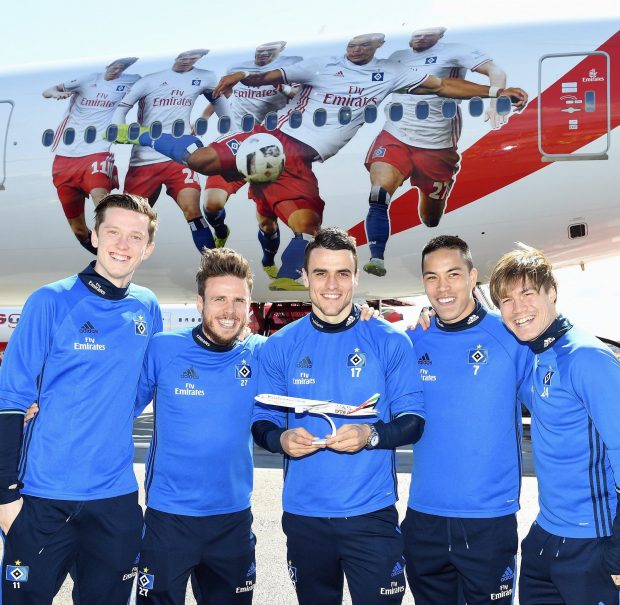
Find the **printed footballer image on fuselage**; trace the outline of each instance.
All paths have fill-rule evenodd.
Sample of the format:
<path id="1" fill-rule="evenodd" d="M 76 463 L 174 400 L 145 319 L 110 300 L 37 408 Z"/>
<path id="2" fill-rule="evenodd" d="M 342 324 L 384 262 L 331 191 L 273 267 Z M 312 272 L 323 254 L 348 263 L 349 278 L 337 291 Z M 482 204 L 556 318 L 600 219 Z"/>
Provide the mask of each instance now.
<path id="1" fill-rule="evenodd" d="M 604 181 L 608 176 L 610 141 L 617 122 L 609 64 L 618 52 L 618 24 L 607 22 L 579 27 L 569 23 L 557 28 L 551 44 L 533 44 L 546 27 L 461 30 L 440 25 L 414 29 L 408 34 L 361 33 L 345 40 L 312 44 L 283 39 L 258 42 L 247 49 L 221 51 L 207 48 L 180 49 L 178 55 L 160 58 L 118 57 L 100 65 L 61 67 L 37 76 L 38 90 L 27 89 L 27 101 L 16 103 L 8 127 L 40 141 L 33 162 L 48 179 L 31 179 L 32 197 L 52 218 L 54 246 L 51 256 L 59 263 L 68 250 L 93 252 L 91 211 L 109 191 L 123 191 L 146 197 L 162 216 L 157 245 L 166 249 L 147 270 L 146 282 L 157 279 L 162 300 L 184 300 L 191 289 L 191 264 L 197 250 L 227 246 L 243 251 L 259 276 L 255 294 L 261 301 L 300 300 L 306 296 L 301 277 L 304 247 L 322 225 L 338 225 L 355 237 L 360 251 L 360 290 L 370 298 L 398 297 L 421 292 L 420 274 L 411 257 L 427 238 L 443 232 L 465 234 L 490 261 L 507 241 L 527 240 L 558 251 L 559 260 L 602 256 L 601 244 L 610 232 L 610 203 L 604 202 L 603 214 L 586 212 L 576 194 L 591 172 Z M 17 164 L 26 147 L 7 150 L 6 197 L 16 194 Z M 16 300 L 25 297 L 24 277 L 16 276 Z M 14 204 L 18 238 L 22 203 Z M 555 187 L 545 188 L 547 175 L 553 173 Z M 555 220 L 537 220 L 544 208 Z M 19 90 L 7 74 L 8 89 Z M 543 190 L 547 203 L 536 202 Z"/>

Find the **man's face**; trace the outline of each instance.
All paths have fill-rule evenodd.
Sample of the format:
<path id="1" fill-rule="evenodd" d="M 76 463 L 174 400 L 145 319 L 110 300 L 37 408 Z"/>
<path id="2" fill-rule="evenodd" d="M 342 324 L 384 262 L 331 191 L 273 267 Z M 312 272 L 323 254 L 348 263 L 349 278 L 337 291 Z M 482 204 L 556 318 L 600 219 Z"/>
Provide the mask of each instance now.
<path id="1" fill-rule="evenodd" d="M 260 46 L 256 48 L 255 55 L 255 64 L 258 66 L 263 66 L 268 64 L 275 60 L 279 55 L 283 47 L 277 46 Z"/>
<path id="2" fill-rule="evenodd" d="M 419 30 L 413 33 L 410 42 L 410 46 L 414 52 L 421 52 L 429 49 L 432 47 L 442 38 L 443 34 L 440 30 L 430 29 L 426 30 Z"/>
<path id="3" fill-rule="evenodd" d="M 424 258 L 422 278 L 426 293 L 436 314 L 442 322 L 448 324 L 455 323 L 465 318 L 473 311 L 475 304 L 473 293 L 477 278 L 477 270 L 474 268 L 470 270 L 460 250 L 443 248 L 427 254 Z"/>
<path id="4" fill-rule="evenodd" d="M 93 244 L 97 249 L 97 257 L 95 268 L 97 272 L 118 287 L 124 287 L 130 282 L 135 270 L 153 251 L 154 244 L 149 242 L 149 236 L 148 232 L 149 222 L 148 216 L 134 211 L 116 207 L 106 209 L 104 218 L 97 231 L 93 231 L 91 238 Z"/>
<path id="5" fill-rule="evenodd" d="M 127 67 L 126 64 L 119 62 L 114 62 L 107 67 L 103 78 L 107 81 L 113 80 L 117 78 L 124 72 Z"/>
<path id="6" fill-rule="evenodd" d="M 175 72 L 179 73 L 183 73 L 188 71 L 192 69 L 196 62 L 205 55 L 198 53 L 183 53 L 176 58 L 172 68 Z"/>
<path id="7" fill-rule="evenodd" d="M 555 288 L 551 287 L 548 292 L 542 287 L 538 292 L 527 278 L 521 282 L 517 282 L 510 287 L 500 301 L 499 306 L 503 321 L 511 332 L 521 341 L 525 342 L 534 340 L 545 331 L 557 316 L 556 303 L 557 294 Z"/>
<path id="8" fill-rule="evenodd" d="M 346 53 L 347 58 L 353 63 L 359 65 L 364 65 L 372 60 L 376 51 L 382 44 L 381 40 L 371 38 L 367 36 L 360 36 L 354 38 L 348 43 Z"/>
<path id="9" fill-rule="evenodd" d="M 316 316 L 328 323 L 335 324 L 344 320 L 349 314 L 352 304 L 353 292 L 358 282 L 354 256 L 350 250 L 330 250 L 323 248 L 314 248 L 310 254 L 308 261 L 308 270 L 303 273 L 304 284 L 309 288 L 309 294 L 312 305 L 312 309 Z"/>
<path id="10" fill-rule="evenodd" d="M 230 275 L 211 277 L 206 280 L 203 296 L 197 296 L 197 308 L 202 318 L 202 331 L 208 339 L 219 345 L 227 346 L 232 344 L 236 341 L 248 322 L 250 301 L 250 293 L 247 282 L 243 279 Z"/>

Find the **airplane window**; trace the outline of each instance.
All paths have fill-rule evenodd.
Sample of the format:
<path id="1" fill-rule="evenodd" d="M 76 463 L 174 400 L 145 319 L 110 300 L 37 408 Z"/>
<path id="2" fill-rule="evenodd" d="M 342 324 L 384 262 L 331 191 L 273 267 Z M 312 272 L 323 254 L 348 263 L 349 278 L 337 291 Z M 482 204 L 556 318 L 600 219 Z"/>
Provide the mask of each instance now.
<path id="1" fill-rule="evenodd" d="M 72 128 L 68 128 L 64 131 L 63 136 L 63 143 L 66 145 L 72 145 L 75 139 L 75 130 Z"/>
<path id="2" fill-rule="evenodd" d="M 444 101 L 442 104 L 442 114 L 444 118 L 449 119 L 453 119 L 457 112 L 457 104 L 453 99 L 449 99 Z"/>
<path id="3" fill-rule="evenodd" d="M 84 140 L 87 144 L 91 144 L 95 141 L 97 132 L 95 127 L 93 126 L 89 126 L 85 129 L 84 136 Z"/>
<path id="4" fill-rule="evenodd" d="M 327 118 L 327 114 L 324 109 L 320 108 L 315 111 L 313 117 L 313 122 L 315 126 L 320 127 L 324 126 L 326 122 Z"/>
<path id="5" fill-rule="evenodd" d="M 265 116 L 264 121 L 264 125 L 267 130 L 274 130 L 277 126 L 278 117 L 276 112 L 270 112 Z"/>
<path id="6" fill-rule="evenodd" d="M 128 132 L 128 138 L 131 139 L 136 139 L 139 137 L 140 133 L 140 126 L 138 123 L 134 122 L 129 125 Z"/>
<path id="7" fill-rule="evenodd" d="M 242 121 L 242 128 L 243 132 L 250 132 L 254 128 L 255 120 L 253 116 L 249 114 L 247 114 L 243 116 Z"/>
<path id="8" fill-rule="evenodd" d="M 105 138 L 109 141 L 115 141 L 118 136 L 118 126 L 115 124 L 110 124 L 107 128 Z"/>
<path id="9" fill-rule="evenodd" d="M 194 134 L 197 136 L 203 136 L 207 132 L 208 126 L 208 120 L 203 117 L 199 117 L 196 121 L 194 125 Z"/>
<path id="10" fill-rule="evenodd" d="M 498 115 L 506 115 L 510 113 L 511 109 L 511 102 L 509 97 L 502 95 L 497 99 L 497 103 L 496 107 Z"/>
<path id="11" fill-rule="evenodd" d="M 228 133 L 231 127 L 231 120 L 229 116 L 223 116 L 219 118 L 218 123 L 218 129 L 219 133 L 223 134 Z"/>
<path id="12" fill-rule="evenodd" d="M 421 101 L 416 104 L 415 111 L 416 118 L 419 120 L 424 120 L 428 118 L 430 110 L 429 104 L 425 101 Z"/>
<path id="13" fill-rule="evenodd" d="M 364 119 L 365 123 L 372 123 L 376 121 L 378 114 L 377 107 L 374 105 L 367 105 L 364 110 Z"/>
<path id="14" fill-rule="evenodd" d="M 403 107 L 401 103 L 394 103 L 389 106 L 389 119 L 394 122 L 397 122 L 403 119 Z"/>
<path id="15" fill-rule="evenodd" d="M 290 113 L 289 120 L 289 124 L 291 128 L 299 128 L 302 122 L 302 112 L 297 110 L 295 110 Z"/>
<path id="16" fill-rule="evenodd" d="M 479 117 L 483 114 L 484 110 L 484 104 L 481 98 L 475 97 L 469 100 L 469 114 L 473 117 Z"/>
<path id="17" fill-rule="evenodd" d="M 342 107 L 339 111 L 338 119 L 340 124 L 343 125 L 350 123 L 352 116 L 351 109 L 346 107 Z"/>
<path id="18" fill-rule="evenodd" d="M 585 91 L 585 112 L 594 112 L 596 105 L 596 98 L 595 100 L 596 95 L 594 91 Z"/>
<path id="19" fill-rule="evenodd" d="M 174 137 L 180 137 L 184 134 L 185 130 L 185 125 L 184 120 L 180 119 L 178 119 L 173 122 L 172 127 L 172 133 Z"/>
<path id="20" fill-rule="evenodd" d="M 157 121 L 156 121 L 151 124 L 150 129 L 150 135 L 153 140 L 155 140 L 161 137 L 162 131 L 162 126 L 161 122 Z"/>
<path id="21" fill-rule="evenodd" d="M 52 145 L 54 137 L 54 131 L 51 129 L 47 129 L 43 132 L 42 139 L 42 143 L 44 147 L 49 147 Z"/>

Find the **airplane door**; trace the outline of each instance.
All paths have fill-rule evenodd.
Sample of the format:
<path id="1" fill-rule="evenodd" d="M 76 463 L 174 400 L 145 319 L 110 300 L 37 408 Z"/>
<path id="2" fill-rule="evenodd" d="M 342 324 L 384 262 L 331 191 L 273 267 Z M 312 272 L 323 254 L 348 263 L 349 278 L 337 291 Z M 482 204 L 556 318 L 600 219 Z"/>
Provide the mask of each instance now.
<path id="1" fill-rule="evenodd" d="M 5 190 L 6 170 L 6 152 L 7 148 L 8 132 L 11 118 L 14 107 L 14 102 L 10 100 L 0 100 L 0 191 Z"/>
<path id="2" fill-rule="evenodd" d="M 539 59 L 538 124 L 538 147 L 544 161 L 608 159 L 607 153 L 610 143 L 611 118 L 610 87 L 610 56 L 601 50 L 583 53 L 547 54 Z"/>

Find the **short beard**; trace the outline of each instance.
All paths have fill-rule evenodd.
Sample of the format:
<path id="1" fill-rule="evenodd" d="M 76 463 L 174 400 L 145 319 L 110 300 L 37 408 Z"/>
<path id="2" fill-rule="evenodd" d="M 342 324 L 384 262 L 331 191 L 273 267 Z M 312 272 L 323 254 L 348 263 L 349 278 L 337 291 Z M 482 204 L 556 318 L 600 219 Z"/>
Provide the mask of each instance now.
<path id="1" fill-rule="evenodd" d="M 209 325 L 203 320 L 202 325 L 202 330 L 206 337 L 212 342 L 217 345 L 222 346 L 229 346 L 233 344 L 238 340 L 239 336 L 245 328 L 247 322 L 242 322 L 237 332 L 229 339 L 224 340 L 224 339 L 211 329 Z"/>

